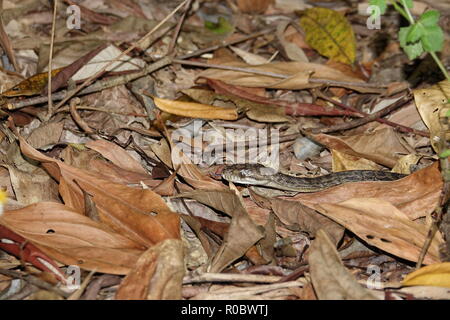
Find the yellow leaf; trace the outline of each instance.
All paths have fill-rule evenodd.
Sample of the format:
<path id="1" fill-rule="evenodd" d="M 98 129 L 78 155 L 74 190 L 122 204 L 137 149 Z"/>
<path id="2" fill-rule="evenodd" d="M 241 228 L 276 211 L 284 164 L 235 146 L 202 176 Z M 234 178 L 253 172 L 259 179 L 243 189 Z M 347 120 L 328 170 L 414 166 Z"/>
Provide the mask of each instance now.
<path id="1" fill-rule="evenodd" d="M 411 273 L 406 276 L 402 283 L 405 286 L 413 286 L 417 285 L 424 286 L 431 286 L 446 287 L 450 288 L 450 262 L 445 262 L 443 263 L 433 264 L 422 268 Z"/>
<path id="2" fill-rule="evenodd" d="M 28 96 L 40 94 L 44 89 L 47 84 L 48 80 L 48 72 L 45 72 L 34 75 L 29 78 L 24 80 L 15 86 L 0 95 L 8 97 L 23 96 Z M 65 68 L 59 68 L 52 71 L 52 77 L 56 76 L 56 75 Z"/>
<path id="3" fill-rule="evenodd" d="M 215 106 L 196 103 L 163 99 L 154 97 L 154 101 L 156 106 L 161 110 L 165 112 L 181 116 L 194 118 L 211 119 L 235 120 L 239 117 L 235 108 L 214 107 Z"/>
<path id="4" fill-rule="evenodd" d="M 321 54 L 329 58 L 334 61 L 341 62 L 348 64 L 353 64 L 356 56 L 356 43 L 354 34 L 351 26 L 344 16 L 333 10 L 325 8 L 312 8 L 304 11 L 302 16 L 299 22 L 306 34 L 306 42 Z"/>

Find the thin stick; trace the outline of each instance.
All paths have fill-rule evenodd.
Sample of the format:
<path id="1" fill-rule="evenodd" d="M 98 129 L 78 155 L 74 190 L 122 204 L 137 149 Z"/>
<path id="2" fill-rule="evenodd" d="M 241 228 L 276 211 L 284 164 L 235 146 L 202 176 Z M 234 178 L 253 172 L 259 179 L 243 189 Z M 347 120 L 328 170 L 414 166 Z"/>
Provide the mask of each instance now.
<path id="1" fill-rule="evenodd" d="M 369 122 L 374 121 L 388 114 L 394 110 L 404 105 L 411 100 L 411 96 L 407 95 L 406 96 L 379 111 L 361 118 L 352 121 L 331 126 L 332 127 L 320 128 L 312 129 L 311 132 L 315 134 L 320 133 L 328 133 L 337 131 L 346 130 L 360 126 Z"/>
<path id="2" fill-rule="evenodd" d="M 189 54 L 184 55 L 177 57 L 177 59 L 182 60 L 190 58 L 199 56 L 205 53 L 209 52 L 225 47 L 246 41 L 272 32 L 276 29 L 274 28 L 269 28 L 264 30 L 256 32 L 247 36 L 242 37 L 216 45 L 206 48 L 198 50 Z"/>
<path id="3" fill-rule="evenodd" d="M 426 137 L 429 137 L 429 133 L 411 128 L 391 121 L 384 119 L 378 118 L 374 120 L 376 121 L 391 126 L 398 129 L 398 130 L 402 132 L 411 133 Z M 334 104 L 344 109 L 351 111 L 356 112 L 364 116 L 368 116 L 370 115 L 357 109 L 339 102 L 333 99 L 328 97 L 322 93 L 318 92 L 318 97 Z"/>
<path id="4" fill-rule="evenodd" d="M 48 100 L 48 110 L 47 117 L 48 119 L 52 116 L 53 112 L 53 102 L 51 98 L 52 90 L 52 65 L 53 53 L 54 39 L 55 33 L 56 17 L 58 0 L 54 0 L 53 20 L 52 22 L 51 39 L 49 53 L 48 74 L 48 94 L 47 92 Z"/>
<path id="5" fill-rule="evenodd" d="M 73 90 L 69 91 L 64 99 L 57 104 L 56 109 L 60 108 L 63 105 L 72 97 L 83 89 L 89 85 L 97 78 L 108 68 L 114 63 L 119 60 L 137 47 L 148 38 L 157 30 L 167 21 L 180 9 L 190 0 L 185 0 L 178 6 L 168 15 L 151 30 L 138 41 L 131 46 L 116 57 L 103 67 L 96 73 L 90 77 L 80 85 Z"/>
<path id="6" fill-rule="evenodd" d="M 175 30 L 174 35 L 172 38 L 167 51 L 169 56 L 173 56 L 174 50 L 176 43 L 177 39 L 186 16 L 191 6 L 192 0 L 188 0 L 185 10 L 180 19 L 177 25 Z"/>

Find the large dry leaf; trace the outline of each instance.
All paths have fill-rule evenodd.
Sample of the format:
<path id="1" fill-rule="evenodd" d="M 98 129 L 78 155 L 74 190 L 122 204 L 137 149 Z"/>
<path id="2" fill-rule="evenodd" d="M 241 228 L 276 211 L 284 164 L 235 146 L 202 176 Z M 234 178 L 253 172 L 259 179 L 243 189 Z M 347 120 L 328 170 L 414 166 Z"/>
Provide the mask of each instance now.
<path id="1" fill-rule="evenodd" d="M 104 140 L 97 140 L 86 143 L 86 147 L 94 150 L 100 153 L 104 157 L 109 160 L 116 165 L 126 170 L 142 174 L 144 175 L 147 174 L 146 170 L 143 168 L 139 161 L 134 158 L 127 152 L 122 148 L 114 143 Z"/>
<path id="2" fill-rule="evenodd" d="M 225 235 L 223 243 L 216 254 L 213 258 L 208 268 L 208 272 L 220 272 L 231 263 L 242 256 L 258 241 L 265 235 L 259 227 L 254 223 L 246 211 L 240 198 L 233 192 L 229 190 L 213 191 L 196 191 L 183 194 L 182 196 L 194 199 L 215 209 L 223 212 L 233 217 L 232 218 L 227 235 Z"/>
<path id="3" fill-rule="evenodd" d="M 412 221 L 401 211 L 388 202 L 379 199 L 369 198 L 354 198 L 349 200 L 337 203 L 314 203 L 306 201 L 302 201 L 302 203 L 316 210 L 337 222 L 357 235 L 369 244 L 399 257 L 416 262 L 427 237 L 429 226 L 417 221 Z M 424 261 L 426 264 L 430 264 L 440 262 L 439 255 L 439 246 L 443 244 L 443 239 L 439 231 L 434 238 L 426 255 Z"/>
<path id="4" fill-rule="evenodd" d="M 315 239 L 312 244 L 308 258 L 310 266 L 311 279 L 313 284 L 316 295 L 321 300 L 373 300 L 378 299 L 369 290 L 362 287 L 344 266 L 334 245 L 325 231 L 319 230 Z"/>
<path id="5" fill-rule="evenodd" d="M 389 202 L 404 213 L 412 220 L 429 215 L 434 211 L 439 200 L 442 186 L 442 181 L 441 174 L 438 168 L 438 163 L 418 171 L 402 179 L 394 181 L 362 182 L 349 183 L 331 188 L 323 191 L 307 194 L 299 194 L 293 197 L 285 198 L 288 200 L 294 200 L 314 202 L 318 204 L 323 203 L 336 203 L 355 198 L 375 198 Z"/>
<path id="6" fill-rule="evenodd" d="M 416 105 L 422 119 L 430 131 L 430 140 L 434 150 L 438 152 L 438 142 L 437 138 L 441 138 L 441 132 L 447 131 L 442 126 L 440 118 L 444 116 L 441 112 L 447 103 L 450 96 L 450 81 L 444 80 L 429 88 L 414 90 L 414 97 Z M 446 138 L 448 139 L 448 133 Z"/>
<path id="7" fill-rule="evenodd" d="M 116 299 L 136 300 L 137 299 L 141 300 L 146 299 L 153 300 L 172 299 L 181 299 L 182 286 L 182 282 L 185 270 L 184 265 L 183 245 L 182 240 L 168 239 L 149 249 L 141 255 L 134 268 L 124 279 L 119 288 L 116 295 Z"/>
<path id="8" fill-rule="evenodd" d="M 313 135 L 314 140 L 332 149 L 355 156 L 368 159 L 391 168 L 395 166 L 401 154 L 410 154 L 409 150 L 404 145 L 399 135 L 394 131 L 392 127 L 386 127 L 373 131 L 358 135 L 337 137 L 325 134 Z"/>
<path id="9" fill-rule="evenodd" d="M 155 105 L 161 110 L 169 113 L 181 116 L 194 118 L 209 119 L 236 120 L 238 117 L 237 110 L 234 108 L 217 107 L 210 105 L 201 104 L 197 103 L 182 101 L 170 100 L 158 98 L 155 97 L 154 100 Z"/>
<path id="10" fill-rule="evenodd" d="M 234 63 L 226 63 L 223 65 L 244 68 L 282 75 L 287 77 L 287 79 L 282 79 L 266 75 L 255 74 L 239 71 L 208 69 L 200 73 L 199 77 L 214 79 L 222 81 L 226 83 L 239 86 L 254 87 L 260 87 L 280 89 L 287 89 L 296 90 L 320 86 L 320 84 L 309 83 L 309 77 L 336 81 L 357 82 L 362 82 L 362 80 L 348 76 L 341 72 L 332 68 L 319 64 L 300 62 L 277 62 L 255 66 L 248 65 L 244 63 Z"/>
<path id="11" fill-rule="evenodd" d="M 59 181 L 62 176 L 65 193 L 61 192 L 63 199 L 69 203 L 79 203 L 75 208 L 80 212 L 84 212 L 80 206 L 84 199 L 83 190 L 92 196 L 98 210 L 101 220 L 117 231 L 139 243 L 145 246 L 149 246 L 168 238 L 179 238 L 179 219 L 178 214 L 171 212 L 161 197 L 152 191 L 133 188 L 111 182 L 100 178 L 92 172 L 71 167 L 58 160 L 45 156 L 30 146 L 23 138 L 19 137 L 22 152 L 29 157 L 42 163 L 49 173 Z M 157 213 L 156 217 L 150 213 Z"/>
<path id="12" fill-rule="evenodd" d="M 47 202 L 42 202 L 12 211 L 6 211 L 0 218 L 0 223 L 33 243 L 54 259 L 68 265 L 77 265 L 81 268 L 100 272 L 118 274 L 128 274 L 142 252 L 143 248 L 134 242 L 112 231 L 101 224 L 77 213 L 62 204 Z"/>

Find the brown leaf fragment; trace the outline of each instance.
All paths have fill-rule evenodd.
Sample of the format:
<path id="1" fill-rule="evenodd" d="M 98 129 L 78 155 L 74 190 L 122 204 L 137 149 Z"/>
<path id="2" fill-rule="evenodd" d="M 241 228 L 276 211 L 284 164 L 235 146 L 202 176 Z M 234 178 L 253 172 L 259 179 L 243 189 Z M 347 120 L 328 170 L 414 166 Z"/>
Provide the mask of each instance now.
<path id="1" fill-rule="evenodd" d="M 133 270 L 125 277 L 118 290 L 116 295 L 116 299 L 121 300 L 141 300 L 145 299 L 152 300 L 168 300 L 181 299 L 181 294 L 182 282 L 184 274 L 184 263 L 183 244 L 181 240 L 172 239 L 168 239 L 145 251 L 138 260 Z"/>
<path id="2" fill-rule="evenodd" d="M 100 153 L 104 157 L 119 167 L 124 169 L 130 171 L 145 175 L 149 173 L 145 170 L 142 166 L 138 160 L 133 157 L 121 147 L 114 143 L 104 140 L 97 140 L 93 141 L 89 141 L 85 146 Z"/>
<path id="3" fill-rule="evenodd" d="M 374 300 L 378 298 L 368 290 L 362 287 L 343 265 L 335 246 L 325 231 L 319 230 L 311 246 L 308 259 L 310 266 L 311 279 L 317 297 L 321 300 Z"/>

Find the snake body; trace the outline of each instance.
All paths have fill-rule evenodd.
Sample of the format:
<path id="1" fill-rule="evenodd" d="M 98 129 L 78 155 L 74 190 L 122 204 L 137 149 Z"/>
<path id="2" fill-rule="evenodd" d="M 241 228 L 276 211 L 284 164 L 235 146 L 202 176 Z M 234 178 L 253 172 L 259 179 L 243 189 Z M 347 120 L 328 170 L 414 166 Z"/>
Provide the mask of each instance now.
<path id="1" fill-rule="evenodd" d="M 257 164 L 237 164 L 225 168 L 222 172 L 222 177 L 226 180 L 236 183 L 243 184 L 263 186 L 287 191 L 308 192 L 314 192 L 322 190 L 345 183 L 367 181 L 391 181 L 401 179 L 407 175 L 397 173 L 369 170 L 357 170 L 337 172 L 317 177 L 297 177 L 280 173 L 270 168 Z"/>

